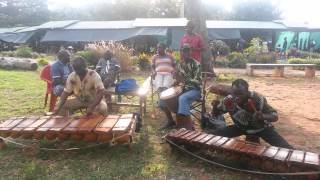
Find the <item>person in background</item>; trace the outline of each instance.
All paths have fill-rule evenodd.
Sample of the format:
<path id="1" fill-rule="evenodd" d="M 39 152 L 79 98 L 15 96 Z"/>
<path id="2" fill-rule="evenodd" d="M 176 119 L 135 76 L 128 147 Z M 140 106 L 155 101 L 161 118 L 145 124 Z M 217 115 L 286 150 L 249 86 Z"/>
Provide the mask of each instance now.
<path id="1" fill-rule="evenodd" d="M 51 76 L 53 84 L 53 94 L 56 96 L 60 96 L 62 93 L 66 83 L 68 77 L 71 72 L 73 71 L 71 66 L 70 63 L 70 54 L 69 52 L 65 50 L 60 50 L 62 51 L 59 51 L 57 56 L 58 60 L 55 61 L 51 66 Z"/>
<path id="2" fill-rule="evenodd" d="M 312 39 L 310 43 L 310 53 L 313 53 L 315 51 L 316 43 L 314 39 Z"/>
<path id="3" fill-rule="evenodd" d="M 289 43 L 287 41 L 287 37 L 285 37 L 284 40 L 283 45 L 281 51 L 281 56 L 285 58 L 283 59 L 286 59 L 287 43 Z"/>
<path id="4" fill-rule="evenodd" d="M 182 51 L 183 55 L 179 64 L 177 64 L 176 72 L 174 74 L 175 80 L 176 78 L 177 83 L 181 83 L 183 87 L 183 93 L 179 96 L 178 101 L 178 111 L 176 115 L 176 124 L 174 121 L 172 115 L 165 102 L 160 99 L 159 103 L 160 108 L 165 112 L 168 122 L 165 127 L 168 128 L 172 127 L 176 125 L 178 129 L 179 128 L 185 128 L 189 130 L 195 130 L 190 116 L 190 108 L 192 103 L 197 100 L 201 98 L 201 91 L 200 93 L 201 85 L 201 69 L 200 65 L 196 60 L 191 57 L 191 47 L 187 44 L 183 44 Z"/>
<path id="5" fill-rule="evenodd" d="M 189 44 L 191 52 L 191 57 L 201 64 L 201 53 L 206 50 L 204 41 L 203 40 L 203 39 L 199 33 L 194 32 L 195 25 L 194 24 L 191 20 L 187 24 L 186 28 L 186 32 L 184 36 L 182 38 L 180 42 L 181 56 L 181 58 L 183 53 L 182 50 L 182 46 L 185 44 Z"/>
<path id="6" fill-rule="evenodd" d="M 72 46 L 68 46 L 67 49 L 72 56 L 74 53 L 74 48 Z"/>
<path id="7" fill-rule="evenodd" d="M 98 112 L 103 115 L 107 115 L 107 105 L 104 98 L 103 99 L 104 93 L 104 86 L 99 75 L 96 71 L 88 69 L 85 61 L 82 57 L 78 57 L 72 61 L 72 66 L 74 70 L 69 76 L 65 87 L 60 99 L 60 101 L 53 114 L 56 115 L 67 116 L 74 111 L 83 108 L 87 108 L 87 115 L 91 115 L 94 112 Z M 76 97 L 67 99 L 72 93 Z"/>
<path id="8" fill-rule="evenodd" d="M 238 49 L 240 53 L 244 53 L 243 52 L 245 45 L 246 41 L 242 38 L 241 37 L 238 43 Z"/>
<path id="9" fill-rule="evenodd" d="M 172 73 L 173 73 L 175 67 L 175 63 L 173 57 L 165 53 L 166 45 L 163 43 L 158 43 L 157 48 L 157 54 L 155 54 L 152 58 L 152 66 L 151 64 L 152 70 L 152 74 L 154 78 L 154 84 L 157 91 L 160 92 L 172 86 L 173 82 L 173 77 Z"/>
<path id="10" fill-rule="evenodd" d="M 120 68 L 119 61 L 115 58 L 114 58 L 112 53 L 111 50 L 106 50 L 105 54 L 104 52 L 104 57 L 100 59 L 96 66 L 96 70 L 99 74 L 101 78 L 105 88 L 107 88 L 114 85 L 120 72 Z"/>
<path id="11" fill-rule="evenodd" d="M 230 116 L 234 123 L 234 125 L 227 126 L 223 128 L 216 130 L 213 134 L 226 137 L 236 137 L 242 135 L 255 135 L 260 137 L 270 144 L 274 146 L 292 149 L 292 146 L 288 144 L 288 142 L 278 134 L 270 122 L 275 122 L 278 120 L 278 116 L 277 111 L 268 104 L 265 97 L 253 91 L 249 91 L 249 85 L 244 79 L 238 79 L 232 82 L 231 94 L 225 97 L 213 112 L 214 116 L 218 116 L 228 112 Z"/>

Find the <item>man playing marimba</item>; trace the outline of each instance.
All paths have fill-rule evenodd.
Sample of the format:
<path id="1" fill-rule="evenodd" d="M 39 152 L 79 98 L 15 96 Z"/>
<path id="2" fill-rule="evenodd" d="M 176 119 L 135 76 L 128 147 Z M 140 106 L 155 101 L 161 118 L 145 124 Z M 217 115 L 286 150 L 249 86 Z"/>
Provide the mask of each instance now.
<path id="1" fill-rule="evenodd" d="M 74 72 L 70 74 L 67 80 L 66 85 L 63 92 L 61 96 L 60 102 L 55 110 L 54 114 L 58 114 L 64 116 L 68 115 L 68 111 L 75 110 L 82 108 L 87 108 L 87 114 L 89 115 L 96 111 L 105 116 L 107 112 L 107 105 L 103 97 L 104 93 L 104 86 L 101 79 L 99 75 L 96 71 L 88 69 L 86 63 L 84 59 L 79 57 L 72 61 L 72 65 Z M 72 93 L 76 98 L 67 99 Z"/>
<path id="2" fill-rule="evenodd" d="M 190 53 L 191 49 L 189 44 L 184 44 L 182 48 L 182 57 L 180 63 L 177 64 L 177 69 L 174 74 L 175 78 L 178 83 L 182 83 L 183 87 L 183 93 L 179 96 L 178 101 L 178 108 L 176 118 L 176 124 L 173 119 L 172 115 L 167 106 L 165 102 L 160 99 L 159 103 L 160 107 L 165 113 L 168 119 L 168 122 L 165 127 L 169 128 L 170 127 L 177 125 L 177 128 L 185 128 L 190 130 L 194 129 L 192 121 L 190 115 L 190 107 L 193 102 L 201 98 L 200 85 L 201 87 L 201 74 L 200 70 L 201 70 L 199 63 L 191 57 Z"/>
<path id="3" fill-rule="evenodd" d="M 228 137 L 236 137 L 242 135 L 255 135 L 260 137 L 270 144 L 274 146 L 287 148 L 292 149 L 292 146 L 289 145 L 287 141 L 278 134 L 272 126 L 270 122 L 275 122 L 278 120 L 278 116 L 277 111 L 268 104 L 266 98 L 261 95 L 249 90 L 249 85 L 245 80 L 241 79 L 236 79 L 232 84 L 231 90 L 231 94 L 225 97 L 217 107 L 213 113 L 214 117 L 220 115 L 224 113 L 229 113 L 235 125 L 231 125 L 217 130 L 212 134 Z"/>

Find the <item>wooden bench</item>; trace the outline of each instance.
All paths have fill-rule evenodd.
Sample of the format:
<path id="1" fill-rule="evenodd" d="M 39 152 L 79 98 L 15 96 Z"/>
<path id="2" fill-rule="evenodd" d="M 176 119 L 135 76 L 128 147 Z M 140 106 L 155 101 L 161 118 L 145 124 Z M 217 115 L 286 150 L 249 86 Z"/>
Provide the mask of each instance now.
<path id="1" fill-rule="evenodd" d="M 105 90 L 105 94 L 113 95 L 118 96 L 116 101 L 112 101 L 112 97 L 110 95 L 109 99 L 107 96 L 108 111 L 110 112 L 112 109 L 112 107 L 138 107 L 141 115 L 145 115 L 146 111 L 146 103 L 147 95 L 149 91 L 150 87 L 150 83 L 151 79 L 149 76 L 139 88 L 137 91 L 130 92 L 123 94 L 119 94 L 115 92 L 115 87 L 111 87 Z M 122 102 L 122 97 L 129 97 L 127 96 L 134 97 L 138 97 L 139 99 L 139 103 L 127 102 Z"/>
<path id="2" fill-rule="evenodd" d="M 247 75 L 252 76 L 254 76 L 254 69 L 258 68 L 259 67 L 273 67 L 274 69 L 274 76 L 283 77 L 284 77 L 284 67 L 304 67 L 305 71 L 305 77 L 308 78 L 315 78 L 315 74 L 316 66 L 315 64 L 252 64 L 248 63 L 246 66 L 247 71 Z"/>

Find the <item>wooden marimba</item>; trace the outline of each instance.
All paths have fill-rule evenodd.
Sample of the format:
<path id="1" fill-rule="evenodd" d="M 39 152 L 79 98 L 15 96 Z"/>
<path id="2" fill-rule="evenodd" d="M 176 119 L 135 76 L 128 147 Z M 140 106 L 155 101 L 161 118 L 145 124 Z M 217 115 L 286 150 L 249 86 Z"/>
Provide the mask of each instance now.
<path id="1" fill-rule="evenodd" d="M 265 146 L 258 144 L 248 142 L 241 140 L 208 134 L 200 132 L 182 129 L 172 132 L 166 135 L 165 138 L 177 144 L 181 145 L 194 146 L 205 150 L 214 151 L 218 153 L 222 153 L 225 157 L 229 159 L 242 161 L 249 164 L 251 166 L 256 168 L 259 167 L 265 170 L 275 172 L 295 172 L 318 171 L 320 170 L 320 158 L 319 154 L 297 150 L 283 148 L 271 146 Z M 308 176 L 312 179 L 318 178 L 318 176 Z"/>
<path id="2" fill-rule="evenodd" d="M 94 142 L 105 142 L 128 143 L 132 142 L 132 138 L 136 129 L 137 118 L 132 114 L 125 114 L 121 115 L 109 115 L 106 117 L 99 115 L 86 116 L 75 118 L 71 118 L 59 116 L 45 116 L 39 117 L 35 116 L 25 117 L 14 117 L 5 121 L 0 124 L 0 135 L 3 137 L 19 138 L 30 139 L 30 138 L 37 139 L 43 139 L 52 140 L 56 139 L 63 140 L 70 140 Z"/>

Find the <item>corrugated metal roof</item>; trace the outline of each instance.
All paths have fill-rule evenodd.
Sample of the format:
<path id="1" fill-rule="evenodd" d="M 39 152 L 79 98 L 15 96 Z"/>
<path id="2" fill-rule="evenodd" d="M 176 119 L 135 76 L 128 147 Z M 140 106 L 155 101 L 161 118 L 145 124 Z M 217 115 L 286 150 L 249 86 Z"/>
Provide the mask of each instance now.
<path id="1" fill-rule="evenodd" d="M 182 27 L 186 26 L 186 25 L 188 21 L 186 18 L 136 18 L 133 24 L 136 27 Z"/>
<path id="2" fill-rule="evenodd" d="M 64 28 L 77 22 L 79 21 L 77 20 L 67 20 L 65 21 L 52 21 L 42 24 L 39 26 L 37 26 L 41 29 L 51 29 Z"/>
<path id="3" fill-rule="evenodd" d="M 79 21 L 75 20 L 68 20 L 66 21 L 52 21 L 42 24 L 38 26 L 34 26 L 22 29 L 16 32 L 24 32 L 35 31 L 41 29 L 61 29 L 73 24 Z"/>
<path id="4" fill-rule="evenodd" d="M 207 26 L 207 28 L 212 29 L 253 29 L 277 29 L 281 30 L 282 29 L 286 29 L 286 28 L 283 24 L 275 22 L 268 21 L 220 21 L 208 20 L 207 22 L 206 20 Z"/>
<path id="5" fill-rule="evenodd" d="M 78 22 L 65 28 L 66 29 L 125 29 L 134 28 L 133 25 L 133 21 L 82 21 Z"/>
<path id="6" fill-rule="evenodd" d="M 22 29 L 27 28 L 25 27 L 16 27 L 12 28 L 0 28 L 0 33 L 10 33 L 15 32 Z"/>
<path id="7" fill-rule="evenodd" d="M 304 22 L 298 22 L 290 21 L 280 20 L 276 20 L 278 21 L 274 21 L 274 22 L 283 24 L 285 27 L 290 28 L 306 28 L 307 30 L 308 26 L 308 23 Z"/>

